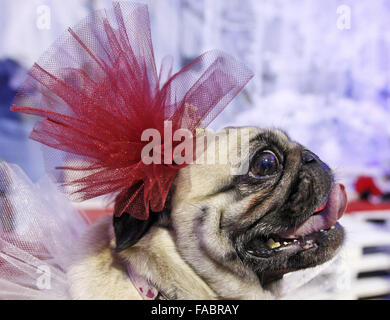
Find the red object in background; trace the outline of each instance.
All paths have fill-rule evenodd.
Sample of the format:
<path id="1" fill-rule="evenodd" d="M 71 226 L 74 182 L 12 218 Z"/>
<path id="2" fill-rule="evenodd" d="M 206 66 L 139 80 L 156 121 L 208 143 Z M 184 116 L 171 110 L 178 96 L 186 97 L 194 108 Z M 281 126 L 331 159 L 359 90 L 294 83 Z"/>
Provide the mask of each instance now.
<path id="1" fill-rule="evenodd" d="M 370 176 L 359 176 L 355 184 L 355 188 L 359 195 L 362 195 L 363 193 L 367 193 L 370 195 L 379 196 L 383 195 L 381 191 L 376 185 L 373 178 Z"/>
<path id="2" fill-rule="evenodd" d="M 352 201 L 350 202 L 349 202 L 345 213 L 354 213 L 360 211 L 366 211 L 385 210 L 390 210 L 390 202 L 373 203 L 366 201 Z"/>
<path id="3" fill-rule="evenodd" d="M 87 216 L 90 222 L 91 223 L 92 223 L 97 220 L 104 216 L 111 215 L 113 214 L 113 209 L 85 209 L 83 210 L 79 210 Z"/>
<path id="4" fill-rule="evenodd" d="M 355 191 L 359 194 L 360 200 L 354 201 L 349 202 L 345 213 L 352 213 L 360 211 L 390 210 L 390 202 L 373 203 L 368 201 L 370 196 L 381 196 L 383 193 L 377 186 L 372 176 L 359 176 L 355 183 Z"/>

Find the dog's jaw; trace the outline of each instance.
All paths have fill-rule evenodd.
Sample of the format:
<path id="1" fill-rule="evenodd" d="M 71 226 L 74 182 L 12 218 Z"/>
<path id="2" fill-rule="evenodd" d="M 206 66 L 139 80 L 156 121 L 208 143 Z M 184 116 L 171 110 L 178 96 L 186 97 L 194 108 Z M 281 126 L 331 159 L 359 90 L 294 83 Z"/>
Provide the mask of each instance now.
<path id="1" fill-rule="evenodd" d="M 271 299 L 275 297 L 269 292 L 261 287 L 257 275 L 251 270 L 243 266 L 241 261 L 232 245 L 225 236 L 214 232 L 220 222 L 215 215 L 211 215 L 208 211 L 213 209 L 205 206 L 199 207 L 193 203 L 191 205 L 175 208 L 172 221 L 174 228 L 177 248 L 183 258 L 195 271 L 216 293 L 219 299 Z M 188 230 L 194 230 L 190 234 Z"/>

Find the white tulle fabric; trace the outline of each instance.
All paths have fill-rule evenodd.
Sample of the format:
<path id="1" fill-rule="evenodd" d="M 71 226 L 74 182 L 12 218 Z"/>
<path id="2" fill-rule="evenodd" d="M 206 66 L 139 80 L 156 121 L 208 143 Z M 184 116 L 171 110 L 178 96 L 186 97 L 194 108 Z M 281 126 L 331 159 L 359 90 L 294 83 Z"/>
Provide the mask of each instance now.
<path id="1" fill-rule="evenodd" d="M 88 227 L 89 219 L 73 208 L 72 204 L 57 188 L 47 176 L 37 183 L 33 183 L 18 166 L 0 162 L 0 300 L 9 299 L 70 299 L 66 271 L 71 263 L 72 249 L 79 236 Z M 270 290 L 276 299 L 329 299 L 346 298 L 340 294 L 345 291 L 349 275 L 343 264 L 343 254 L 318 267 L 287 274 L 281 281 L 275 282 Z"/>
<path id="2" fill-rule="evenodd" d="M 69 299 L 66 271 L 70 263 L 71 251 L 73 245 L 79 235 L 88 225 L 87 219 L 74 209 L 70 201 L 58 191 L 48 177 L 34 184 L 18 166 L 0 162 L 0 299 Z"/>

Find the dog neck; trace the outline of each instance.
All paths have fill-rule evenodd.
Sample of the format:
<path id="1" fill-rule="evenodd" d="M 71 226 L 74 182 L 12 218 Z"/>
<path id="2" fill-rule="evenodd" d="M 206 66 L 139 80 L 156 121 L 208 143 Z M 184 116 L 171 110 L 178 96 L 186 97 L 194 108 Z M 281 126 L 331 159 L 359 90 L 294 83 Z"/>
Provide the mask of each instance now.
<path id="1" fill-rule="evenodd" d="M 136 285 L 137 281 L 130 279 L 128 272 L 128 265 L 132 273 L 141 278 L 146 287 L 150 286 L 168 299 L 193 299 L 206 300 L 217 299 L 218 295 L 211 288 L 192 268 L 179 254 L 170 230 L 164 227 L 152 227 L 144 237 L 135 245 L 118 253 L 115 249 L 115 238 L 112 223 L 112 218 L 107 216 L 101 219 L 89 227 L 79 240 L 73 251 L 72 263 L 69 267 L 67 273 L 70 288 L 69 293 L 73 299 L 130 300 L 144 298 Z"/>
<path id="2" fill-rule="evenodd" d="M 81 238 L 74 250 L 73 264 L 69 267 L 67 274 L 70 286 L 70 296 L 75 299 L 144 299 L 145 297 L 139 289 L 141 287 L 146 289 L 146 298 L 148 293 L 148 289 L 152 289 L 152 296 L 159 299 L 163 296 L 169 299 L 194 299 L 201 300 L 224 299 L 237 296 L 237 292 L 232 291 L 220 293 L 218 289 L 222 285 L 225 291 L 233 286 L 226 281 L 222 284 L 217 283 L 217 287 L 198 272 L 186 261 L 178 250 L 175 237 L 170 229 L 160 226 L 153 226 L 143 238 L 135 245 L 118 253 L 115 249 L 115 238 L 111 221 L 111 217 L 105 217 L 93 224 Z M 244 299 L 266 299 L 259 288 L 252 290 L 247 286 L 238 297 Z M 142 281 L 141 286 L 137 284 L 136 277 Z M 222 273 L 225 278 L 230 274 Z"/>
<path id="3" fill-rule="evenodd" d="M 151 228 L 147 234 L 135 245 L 117 254 L 120 258 L 130 269 L 132 274 L 136 275 L 142 282 L 147 281 L 147 286 L 151 286 L 157 290 L 160 294 L 168 299 L 215 299 L 219 297 L 211 288 L 194 270 L 181 256 L 178 251 L 171 231 L 166 227 L 156 226 Z M 137 283 L 137 280 L 132 282 Z"/>

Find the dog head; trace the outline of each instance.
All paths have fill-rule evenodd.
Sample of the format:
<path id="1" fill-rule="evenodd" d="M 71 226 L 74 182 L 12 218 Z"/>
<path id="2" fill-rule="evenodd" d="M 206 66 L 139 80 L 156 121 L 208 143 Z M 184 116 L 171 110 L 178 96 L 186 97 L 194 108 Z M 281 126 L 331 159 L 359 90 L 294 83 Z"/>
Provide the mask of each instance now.
<path id="1" fill-rule="evenodd" d="M 169 218 L 169 225 L 173 228 L 178 250 L 186 261 L 218 292 L 223 283 L 229 283 L 229 279 L 240 279 L 244 282 L 255 282 L 263 288 L 286 273 L 318 265 L 332 258 L 342 244 L 344 237 L 343 229 L 337 222 L 346 208 L 346 194 L 342 185 L 334 183 L 334 179 L 331 169 L 311 151 L 290 139 L 284 132 L 277 130 L 254 128 L 226 128 L 207 147 L 207 151 L 212 150 L 216 161 L 190 165 L 180 170 L 176 178 L 167 207 Z M 141 227 L 127 214 L 124 218 L 114 218 L 114 223 L 119 247 L 125 243 L 125 247 L 134 244 L 148 229 L 155 219 L 143 222 Z M 221 162 L 220 150 L 225 149 L 227 155 L 240 154 L 240 164 L 233 163 L 230 158 Z M 233 134 L 238 137 L 238 143 L 227 143 L 229 136 Z"/>

